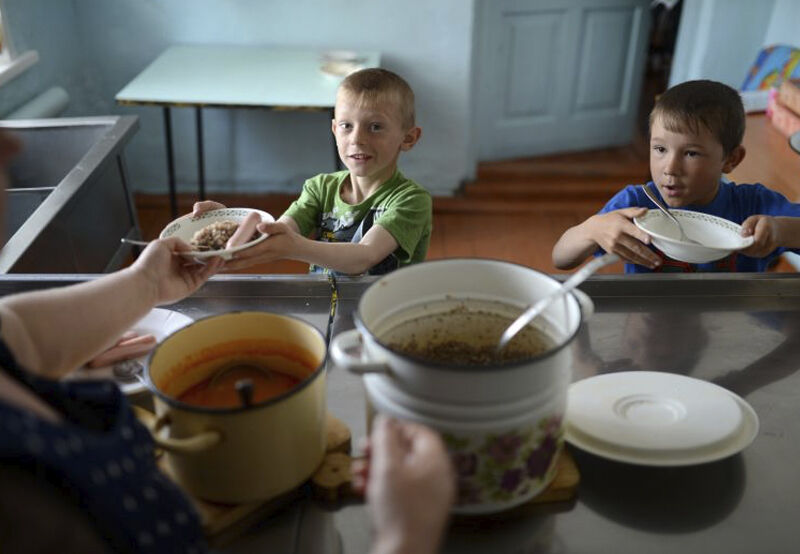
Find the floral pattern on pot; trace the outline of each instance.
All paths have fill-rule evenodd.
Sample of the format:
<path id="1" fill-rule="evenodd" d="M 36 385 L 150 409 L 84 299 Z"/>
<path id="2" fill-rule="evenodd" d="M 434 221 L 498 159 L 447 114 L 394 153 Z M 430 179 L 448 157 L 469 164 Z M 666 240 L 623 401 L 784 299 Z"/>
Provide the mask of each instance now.
<path id="1" fill-rule="evenodd" d="M 511 502 L 528 494 L 550 478 L 556 467 L 555 460 L 563 445 L 563 430 L 561 416 L 553 416 L 543 419 L 533 425 L 498 433 L 478 436 L 443 432 L 442 436 L 448 448 L 458 479 L 458 494 L 457 505 L 462 506 L 472 504 Z"/>

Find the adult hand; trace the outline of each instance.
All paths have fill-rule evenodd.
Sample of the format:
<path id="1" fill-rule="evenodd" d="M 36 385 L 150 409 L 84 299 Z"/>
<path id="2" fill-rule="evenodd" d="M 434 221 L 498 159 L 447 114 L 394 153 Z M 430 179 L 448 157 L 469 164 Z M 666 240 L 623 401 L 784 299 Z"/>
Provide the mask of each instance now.
<path id="1" fill-rule="evenodd" d="M 780 246 L 782 246 L 781 237 L 781 227 L 779 222 L 779 218 L 765 215 L 754 215 L 747 218 L 742 224 L 741 235 L 745 237 L 750 236 L 754 238 L 753 244 L 740 252 L 745 255 L 753 257 L 764 257 Z"/>
<path id="2" fill-rule="evenodd" d="M 587 221 L 591 235 L 596 243 L 606 252 L 618 254 L 624 260 L 653 269 L 661 265 L 661 258 L 647 246 L 650 242 L 650 236 L 634 224 L 631 219 L 644 215 L 648 209 L 641 207 L 631 207 L 593 216 Z"/>
<path id="3" fill-rule="evenodd" d="M 262 222 L 257 227 L 258 231 L 269 235 L 266 239 L 255 245 L 235 253 L 232 259 L 225 263 L 224 270 L 239 270 L 260 263 L 265 263 L 285 259 L 294 259 L 291 254 L 299 252 L 298 243 L 304 238 L 296 232 L 286 222 L 278 221 L 276 222 Z"/>
<path id="4" fill-rule="evenodd" d="M 176 237 L 151 241 L 132 266 L 132 270 L 140 274 L 152 285 L 156 304 L 168 304 L 179 300 L 189 295 L 195 291 L 222 267 L 223 259 L 215 257 L 208 259 L 205 265 L 193 262 L 175 252 L 191 252 L 191 247 Z"/>
<path id="5" fill-rule="evenodd" d="M 405 553 L 432 553 L 437 551 L 455 495 L 455 478 L 449 457 L 438 434 L 425 426 L 379 416 L 374 419 L 367 460 L 354 468 L 354 482 L 357 488 L 365 489 L 367 501 L 374 527 L 375 536 L 372 554 Z"/>

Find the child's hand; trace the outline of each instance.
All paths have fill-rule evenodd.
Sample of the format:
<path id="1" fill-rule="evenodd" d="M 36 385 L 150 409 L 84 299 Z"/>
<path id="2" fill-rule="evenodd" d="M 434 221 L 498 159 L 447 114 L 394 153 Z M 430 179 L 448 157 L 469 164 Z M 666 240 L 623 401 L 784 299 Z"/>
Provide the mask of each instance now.
<path id="1" fill-rule="evenodd" d="M 764 215 L 754 215 L 747 218 L 742 224 L 741 236 L 747 237 L 752 235 L 754 240 L 751 246 L 741 251 L 744 255 L 758 258 L 766 256 L 782 244 L 780 219 L 775 217 Z"/>
<path id="2" fill-rule="evenodd" d="M 615 253 L 627 261 L 653 269 L 661 265 L 661 258 L 646 246 L 650 244 L 650 236 L 634 224 L 632 218 L 644 215 L 648 209 L 641 207 L 631 207 L 593 216 L 587 221 L 593 240 L 606 252 Z"/>
<path id="3" fill-rule="evenodd" d="M 258 231 L 269 235 L 266 239 L 253 246 L 235 253 L 232 259 L 226 262 L 224 266 L 226 270 L 239 270 L 260 263 L 265 263 L 285 259 L 291 259 L 290 255 L 298 250 L 297 243 L 304 238 L 293 230 L 290 225 L 282 221 L 275 222 L 262 222 L 257 227 Z"/>
<path id="4" fill-rule="evenodd" d="M 223 209 L 227 207 L 225 205 L 214 201 L 207 200 L 194 203 L 192 213 L 192 217 L 198 217 L 202 214 L 206 212 L 218 209 Z"/>

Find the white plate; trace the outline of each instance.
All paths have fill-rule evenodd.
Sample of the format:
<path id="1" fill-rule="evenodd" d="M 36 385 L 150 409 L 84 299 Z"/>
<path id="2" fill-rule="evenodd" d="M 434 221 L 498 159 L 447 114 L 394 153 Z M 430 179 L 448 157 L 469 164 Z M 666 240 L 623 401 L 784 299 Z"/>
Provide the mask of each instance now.
<path id="1" fill-rule="evenodd" d="M 703 244 L 699 245 L 681 241 L 678 227 L 658 209 L 650 209 L 645 215 L 634 219 L 635 225 L 649 234 L 652 238 L 653 244 L 671 258 L 689 263 L 707 263 L 724 258 L 734 251 L 746 248 L 753 244 L 753 237 L 741 237 L 741 226 L 731 221 L 708 214 L 680 209 L 669 210 L 680 223 L 687 236 Z"/>
<path id="2" fill-rule="evenodd" d="M 345 77 L 354 72 L 366 68 L 361 62 L 355 62 L 347 60 L 326 60 L 320 66 L 320 71 L 327 76 L 339 78 Z"/>
<path id="3" fill-rule="evenodd" d="M 354 63 L 363 63 L 367 61 L 367 58 L 355 51 L 347 50 L 329 50 L 321 53 L 320 57 L 324 61 L 344 61 Z"/>
<path id="4" fill-rule="evenodd" d="M 233 221 L 238 223 L 244 220 L 250 213 L 255 212 L 259 214 L 262 222 L 274 222 L 274 217 L 270 214 L 260 210 L 245 208 L 225 208 L 206 212 L 195 218 L 188 214 L 181 217 L 171 222 L 161 231 L 159 238 L 177 237 L 188 243 L 197 231 L 217 221 L 226 220 Z M 184 253 L 185 256 L 200 259 L 218 256 L 226 260 L 230 259 L 235 252 L 251 247 L 267 238 L 267 234 L 261 234 L 258 238 L 238 246 L 228 249 L 208 251 L 192 251 Z"/>
<path id="5" fill-rule="evenodd" d="M 158 343 L 179 329 L 193 322 L 188 316 L 168 309 L 155 308 L 133 326 L 130 329 L 140 335 L 149 334 L 155 335 Z M 98 368 L 90 368 L 83 366 L 70 374 L 65 378 L 72 379 L 114 379 L 111 365 Z M 117 382 L 120 388 L 124 394 L 133 394 L 147 389 L 139 380 L 131 382 Z M 149 353 L 135 359 L 145 366 Z"/>
<path id="6" fill-rule="evenodd" d="M 575 446 L 602 457 L 635 464 L 657 466 L 675 466 L 699 464 L 721 459 L 741 451 L 751 443 L 757 434 L 759 425 L 758 418 L 751 406 L 737 395 L 711 383 L 680 375 L 657 372 L 621 372 L 597 376 L 574 384 L 570 387 L 565 432 L 565 439 Z M 599 421 L 587 425 L 587 414 L 600 410 Z M 587 404 L 587 396 L 593 392 L 604 400 Z M 698 410 L 698 415 L 704 410 L 705 417 L 692 418 L 692 413 Z M 713 408 L 705 410 L 704 402 Z"/>

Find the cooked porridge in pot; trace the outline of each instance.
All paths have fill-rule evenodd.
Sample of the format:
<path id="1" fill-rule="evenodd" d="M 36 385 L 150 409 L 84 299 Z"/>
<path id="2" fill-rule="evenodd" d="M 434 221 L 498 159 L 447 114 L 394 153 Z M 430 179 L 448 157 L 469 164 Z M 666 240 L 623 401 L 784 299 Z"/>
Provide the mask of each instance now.
<path id="1" fill-rule="evenodd" d="M 546 331 L 532 325 L 526 327 L 499 353 L 495 350 L 502 332 L 515 320 L 513 314 L 520 310 L 498 302 L 469 302 L 452 306 L 452 302 L 426 305 L 423 314 L 415 314 L 420 308 L 413 308 L 392 318 L 397 323 L 382 326 L 386 330 L 377 334 L 380 340 L 394 351 L 430 362 L 464 366 L 482 366 L 532 358 L 554 348 L 556 343 Z"/>

